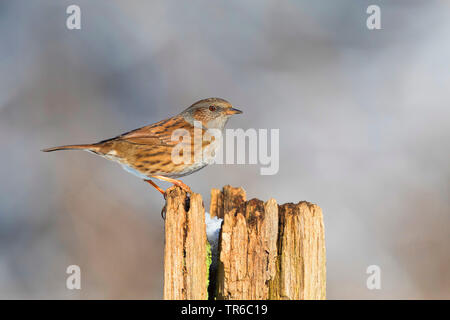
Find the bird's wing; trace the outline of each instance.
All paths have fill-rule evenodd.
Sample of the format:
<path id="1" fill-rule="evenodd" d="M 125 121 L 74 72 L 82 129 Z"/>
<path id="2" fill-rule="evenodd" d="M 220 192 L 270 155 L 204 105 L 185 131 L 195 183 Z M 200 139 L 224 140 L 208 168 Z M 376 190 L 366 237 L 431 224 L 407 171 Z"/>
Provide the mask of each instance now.
<path id="1" fill-rule="evenodd" d="M 183 129 L 191 131 L 192 125 L 185 120 L 181 117 L 168 118 L 170 119 L 163 120 L 154 124 L 137 129 L 123 134 L 114 139 L 124 141 L 135 144 L 148 145 L 160 145 L 173 146 L 180 142 L 176 140 L 174 142 L 172 139 L 172 133 L 177 129 Z"/>
<path id="2" fill-rule="evenodd" d="M 135 144 L 146 145 L 166 145 L 158 137 L 150 136 L 146 136 L 144 137 L 138 137 L 120 138 L 116 140 L 120 141 L 124 141 Z"/>

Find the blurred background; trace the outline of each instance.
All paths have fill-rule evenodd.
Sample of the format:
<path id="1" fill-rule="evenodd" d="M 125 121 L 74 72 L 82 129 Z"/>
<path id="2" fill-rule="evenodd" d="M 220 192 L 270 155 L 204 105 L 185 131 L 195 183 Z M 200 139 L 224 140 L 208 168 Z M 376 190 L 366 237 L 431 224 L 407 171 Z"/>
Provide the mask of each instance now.
<path id="1" fill-rule="evenodd" d="M 260 1 L 84 1 L 11 1 L 0 2 L 0 181 L 0 298 L 50 299 L 113 298 L 158 299 L 162 297 L 163 257 L 163 221 L 159 214 L 164 202 L 160 194 L 113 163 L 84 152 L 41 153 L 39 149 L 62 144 L 95 142 L 176 114 L 200 98 L 216 96 L 227 99 L 245 112 L 229 121 L 228 128 L 280 128 L 280 171 L 274 176 L 260 176 L 260 165 L 213 165 L 183 179 L 209 203 L 209 190 L 228 184 L 245 187 L 249 198 L 276 198 L 279 203 L 307 200 L 323 208 L 326 230 L 328 299 L 450 299 L 450 163 L 450 62 L 450 4 L 446 1 Z M 72 264 L 81 266 L 82 290 L 66 290 L 66 267 Z M 366 267 L 375 264 L 381 267 L 382 290 L 366 289 Z M 66 29 L 66 8 L 73 3 L 81 7 L 81 30 Z M 371 4 L 380 5 L 382 30 L 367 30 L 367 8 Z"/>

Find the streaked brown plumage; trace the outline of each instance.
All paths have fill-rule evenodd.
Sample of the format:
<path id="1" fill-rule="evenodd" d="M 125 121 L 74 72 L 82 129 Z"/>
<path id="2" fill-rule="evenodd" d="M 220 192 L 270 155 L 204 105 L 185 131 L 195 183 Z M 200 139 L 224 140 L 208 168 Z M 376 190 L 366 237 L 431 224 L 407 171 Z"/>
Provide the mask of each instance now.
<path id="1" fill-rule="evenodd" d="M 209 98 L 197 102 L 176 116 L 158 122 L 123 134 L 108 140 L 104 140 L 94 144 L 70 145 L 44 149 L 44 152 L 63 150 L 84 150 L 92 152 L 105 158 L 119 163 L 128 171 L 145 180 L 164 194 L 163 190 L 149 179 L 154 178 L 167 181 L 183 188 L 186 192 L 190 192 L 190 188 L 179 180 L 173 179 L 187 175 L 199 170 L 211 162 L 211 158 L 204 158 L 199 160 L 194 157 L 195 152 L 199 152 L 212 144 L 208 140 L 194 145 L 194 124 L 197 123 L 197 130 L 201 130 L 203 136 L 208 129 L 218 129 L 222 131 L 229 117 L 234 114 L 241 113 L 241 111 L 234 109 L 230 103 L 223 99 L 217 98 Z M 180 141 L 172 138 L 176 129 L 183 129 L 190 135 L 191 153 L 189 163 L 176 163 L 172 158 L 172 152 Z"/>

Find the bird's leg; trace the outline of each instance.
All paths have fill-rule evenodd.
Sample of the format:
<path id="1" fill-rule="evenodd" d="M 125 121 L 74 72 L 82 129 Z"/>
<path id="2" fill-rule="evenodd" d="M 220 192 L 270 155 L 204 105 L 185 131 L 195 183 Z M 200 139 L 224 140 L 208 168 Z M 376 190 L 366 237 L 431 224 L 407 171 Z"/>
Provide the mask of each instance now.
<path id="1" fill-rule="evenodd" d="M 161 193 L 164 197 L 165 198 L 166 198 L 166 194 L 164 190 L 161 188 L 155 183 L 151 180 L 150 179 L 148 180 L 143 180 L 146 182 L 150 184 L 151 185 Z"/>
<path id="2" fill-rule="evenodd" d="M 154 178 L 172 183 L 177 186 L 178 186 L 184 190 L 186 192 L 190 194 L 192 193 L 191 188 L 182 182 L 182 181 L 166 177 L 162 176 L 151 176 Z"/>
<path id="3" fill-rule="evenodd" d="M 163 194 L 164 199 L 166 199 L 166 192 L 155 183 L 151 180 L 143 180 L 148 183 L 158 190 L 159 192 Z M 161 211 L 161 216 L 165 221 L 166 205 L 167 204 L 165 204 Z"/>

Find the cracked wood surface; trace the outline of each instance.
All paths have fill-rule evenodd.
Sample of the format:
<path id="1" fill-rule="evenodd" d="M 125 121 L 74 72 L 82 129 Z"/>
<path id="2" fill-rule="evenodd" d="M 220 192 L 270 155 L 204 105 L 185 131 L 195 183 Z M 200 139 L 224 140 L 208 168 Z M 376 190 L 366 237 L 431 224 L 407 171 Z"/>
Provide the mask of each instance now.
<path id="1" fill-rule="evenodd" d="M 258 300 L 275 299 L 325 299 L 326 291 L 326 266 L 324 229 L 322 212 L 319 206 L 304 201 L 279 205 L 272 198 L 266 202 L 256 199 L 247 201 L 245 190 L 226 186 L 221 190 L 211 189 L 210 215 L 224 219 L 219 239 L 219 254 L 218 268 L 211 279 L 210 290 L 216 299 L 254 299 Z M 166 219 L 165 223 L 164 292 L 164 299 L 207 299 L 206 233 L 203 202 L 200 195 L 192 194 L 188 210 L 186 206 L 186 194 L 179 188 L 173 187 L 168 190 Z"/>
<path id="2" fill-rule="evenodd" d="M 206 236 L 206 232 L 204 208 L 202 199 L 200 195 L 193 193 L 188 204 L 186 202 L 186 193 L 177 187 L 172 187 L 167 191 L 166 209 L 165 232 L 164 269 L 164 299 L 177 300 L 206 299 L 207 295 Z"/>
<path id="3" fill-rule="evenodd" d="M 247 201 L 245 191 L 241 188 L 233 188 L 229 186 L 225 186 L 222 191 L 212 189 L 210 213 L 224 219 L 220 236 L 219 249 L 219 266 L 217 278 L 217 299 L 325 299 L 326 278 L 325 261 L 325 245 L 323 219 L 321 209 L 317 206 L 304 201 L 297 204 L 286 204 L 278 206 L 275 200 L 271 199 L 265 203 L 260 200 L 254 199 Z"/>

